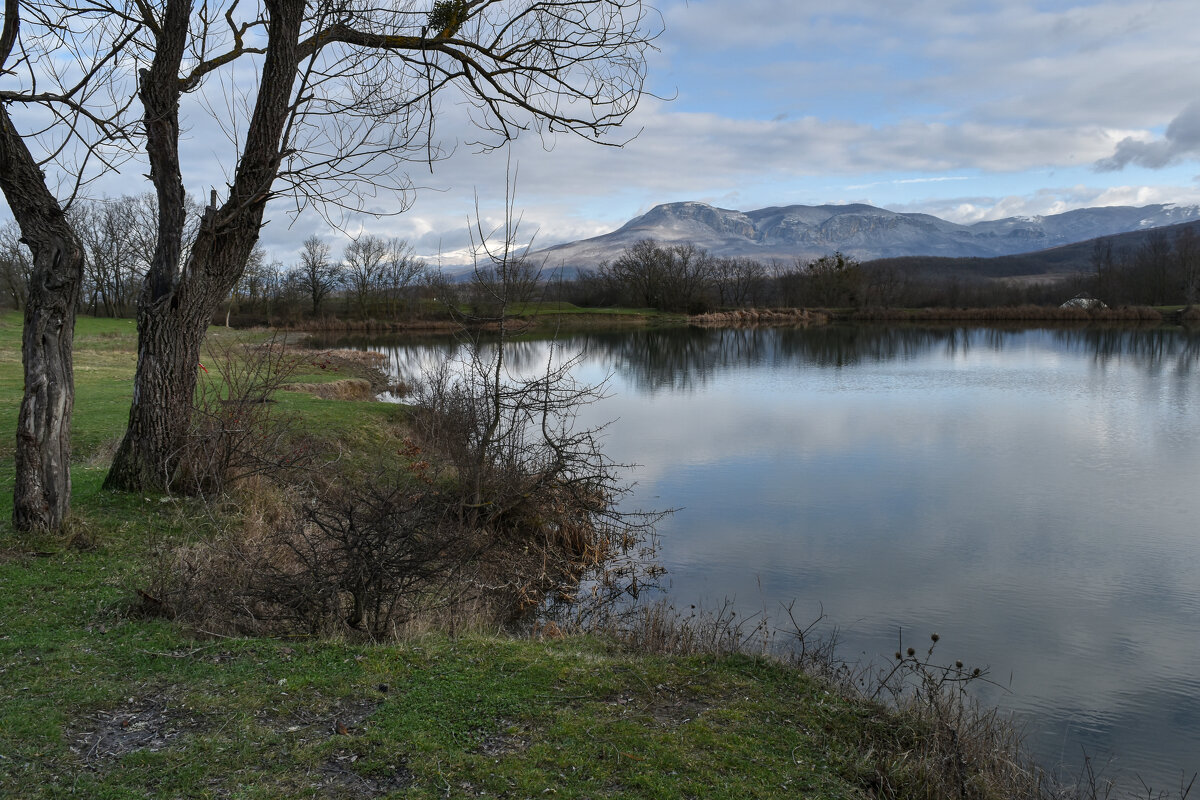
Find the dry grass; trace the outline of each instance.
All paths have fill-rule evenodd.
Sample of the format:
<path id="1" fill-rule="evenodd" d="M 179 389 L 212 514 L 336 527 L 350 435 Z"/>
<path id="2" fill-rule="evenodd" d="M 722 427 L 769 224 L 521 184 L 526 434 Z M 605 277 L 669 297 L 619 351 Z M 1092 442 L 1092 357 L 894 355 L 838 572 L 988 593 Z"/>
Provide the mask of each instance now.
<path id="1" fill-rule="evenodd" d="M 332 381 L 310 381 L 291 383 L 283 387 L 288 390 L 305 392 L 324 399 L 360 401 L 375 399 L 378 394 L 389 392 L 401 396 L 407 393 L 407 387 L 394 381 L 388 370 L 388 357 L 381 352 L 347 349 L 316 349 L 290 345 L 288 351 L 303 363 L 303 372 L 318 372 L 331 375 Z"/>
<path id="2" fill-rule="evenodd" d="M 689 324 L 699 327 L 753 327 L 792 326 L 807 327 L 811 325 L 824 324 L 830 320 L 827 314 L 809 309 L 777 309 L 755 308 L 697 314 L 688 318 Z"/>
<path id="3" fill-rule="evenodd" d="M 359 378 L 348 378 L 325 383 L 292 383 L 282 387 L 286 390 L 308 393 L 318 398 L 347 401 L 368 401 L 376 399 L 377 395 L 370 381 Z"/>

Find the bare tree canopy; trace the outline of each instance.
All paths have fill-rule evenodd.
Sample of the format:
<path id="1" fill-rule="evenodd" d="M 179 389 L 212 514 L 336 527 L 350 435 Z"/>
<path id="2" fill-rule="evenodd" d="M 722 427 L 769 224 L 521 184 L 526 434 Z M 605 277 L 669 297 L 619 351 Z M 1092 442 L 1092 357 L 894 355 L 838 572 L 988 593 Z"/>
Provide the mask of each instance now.
<path id="1" fill-rule="evenodd" d="M 129 425 L 106 484 L 113 488 L 159 487 L 168 483 L 191 408 L 200 344 L 218 305 L 236 284 L 259 236 L 268 200 L 288 195 L 297 212 L 305 208 L 362 210 L 376 191 L 407 191 L 411 185 L 400 163 L 416 159 L 431 163 L 445 154 L 436 125 L 444 102 L 466 107 L 475 136 L 466 144 L 494 148 L 526 129 L 549 135 L 565 131 L 601 141 L 625 121 L 642 95 L 646 54 L 658 32 L 658 21 L 640 0 L 402 0 L 380 5 L 354 0 L 263 0 L 257 3 L 160 0 L 6 0 L 0 43 L 0 184 L 33 260 L 25 328 L 26 396 L 22 406 L 14 519 L 19 527 L 58 527 L 69 504 L 68 447 L 73 384 L 70 346 L 86 250 L 65 212 L 81 187 L 134 151 L 144 154 L 157 203 L 157 234 L 138 301 L 139 358 Z M 206 114 L 227 139 L 224 189 L 213 189 L 189 247 L 180 133 Z M 211 154 L 219 150 L 219 141 L 204 140 Z"/>
<path id="2" fill-rule="evenodd" d="M 495 146 L 529 128 L 549 133 L 561 130 L 601 139 L 630 115 L 643 90 L 645 55 L 657 31 L 647 26 L 647 9 L 636 0 L 438 0 L 431 7 L 408 0 L 391 5 L 268 0 L 250 10 L 234 3 L 193 8 L 187 0 L 166 0 L 161 7 L 138 4 L 150 65 L 139 73 L 139 94 L 144 110 L 144 133 L 159 210 L 159 237 L 139 304 L 139 362 L 129 426 L 105 484 L 111 488 L 138 489 L 169 484 L 194 391 L 199 350 L 207 323 L 239 277 L 258 237 L 268 199 L 288 194 L 299 209 L 309 205 L 358 209 L 375 190 L 405 190 L 409 184 L 397 162 L 419 157 L 431 161 L 441 156 L 435 129 L 441 99 L 468 104 L 481 146 Z M 233 165 L 223 203 L 214 189 L 193 246 L 185 256 L 181 242 L 184 221 L 180 142 L 182 100 L 195 92 L 229 137 Z M 234 68 L 248 59 L 259 75 L 252 97 L 238 94 Z"/>
<path id="3" fill-rule="evenodd" d="M 265 192 L 291 197 L 298 209 L 311 204 L 360 211 L 377 192 L 406 191 L 412 186 L 400 162 L 438 160 L 446 151 L 438 126 L 445 105 L 465 109 L 472 128 L 452 131 L 452 142 L 469 130 L 461 144 L 481 149 L 496 148 L 526 129 L 547 135 L 568 131 L 609 145 L 608 134 L 625 122 L 644 92 L 645 58 L 660 27 L 641 0 L 396 0 L 382 3 L 336 0 L 243 3 L 238 0 L 204 3 L 196 8 L 170 0 L 110 7 L 143 25 L 136 49 L 138 61 L 153 62 L 140 83 L 165 64 L 164 53 L 180 52 L 170 79 L 161 86 L 185 107 L 185 124 L 206 115 L 228 139 L 223 165 L 228 183 L 249 154 L 250 134 L 265 111 L 264 104 L 283 101 L 279 139 L 270 143 L 278 160 Z M 282 72 L 272 87 L 248 78 L 278 55 Z M 292 20 L 285 38 L 270 28 L 286 14 Z M 206 149 L 217 152 L 220 143 L 205 142 Z"/>
<path id="4" fill-rule="evenodd" d="M 301 293 L 307 296 L 311 302 L 311 312 L 315 317 L 320 311 L 321 302 L 337 287 L 339 280 L 338 268 L 331 260 L 331 247 L 314 234 L 304 240 L 298 262 L 289 272 L 289 276 Z"/>

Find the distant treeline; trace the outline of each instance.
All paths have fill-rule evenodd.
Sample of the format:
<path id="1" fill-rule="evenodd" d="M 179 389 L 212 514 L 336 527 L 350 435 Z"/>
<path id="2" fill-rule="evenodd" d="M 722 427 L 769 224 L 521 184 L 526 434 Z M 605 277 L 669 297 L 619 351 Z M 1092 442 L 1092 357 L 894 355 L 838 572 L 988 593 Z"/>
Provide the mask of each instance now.
<path id="1" fill-rule="evenodd" d="M 716 310 L 755 307 L 863 309 L 1056 306 L 1080 294 L 1099 299 L 1109 306 L 1194 304 L 1200 291 L 1200 237 L 1194 223 L 1113 236 L 1037 253 L 989 259 L 906 257 L 862 262 L 840 253 L 788 262 L 716 257 L 693 245 L 639 241 L 596 269 L 567 279 L 549 265 L 525 264 L 522 271 L 532 282 L 542 266 L 540 298 L 585 307 L 624 306 L 694 314 Z M 339 254 L 315 233 L 304 241 L 292 264 L 267 260 L 264 250 L 255 250 L 227 301 L 223 321 L 235 324 L 303 324 L 318 320 L 382 322 L 443 314 L 448 302 L 465 311 L 487 305 L 486 283 L 454 284 L 417 258 L 404 240 L 366 235 L 348 243 Z M 70 211 L 87 249 L 82 309 L 93 316 L 132 316 L 152 252 L 156 219 L 153 195 L 78 204 Z M 14 224 L 0 225 L 0 292 L 9 305 L 20 310 L 24 304 L 31 261 Z"/>
<path id="2" fill-rule="evenodd" d="M 644 240 L 626 249 L 618 258 L 575 280 L 574 294 L 562 297 L 579 305 L 634 305 L 687 313 L 700 313 L 719 308 L 760 307 L 875 308 L 945 306 L 980 306 L 1061 303 L 1079 290 L 1076 286 L 1000 284 L 971 275 L 930 275 L 919 261 L 906 264 L 864 263 L 838 252 L 815 259 L 765 263 L 747 259 L 715 258 L 689 244 L 665 246 Z"/>
<path id="3" fill-rule="evenodd" d="M 330 315 L 347 319 L 394 319 L 412 315 L 421 305 L 420 296 L 431 294 L 426 263 L 414 255 L 405 240 L 366 235 L 349 242 L 337 256 L 330 245 L 314 234 L 304 241 L 293 263 L 269 261 L 263 248 L 254 249 L 241 278 L 227 299 L 224 320 L 242 324 L 283 324 Z M 70 213 L 86 249 L 85 273 L 83 277 L 81 311 L 95 316 L 132 317 L 136 312 L 136 303 L 155 246 L 157 217 L 154 197 L 149 194 L 75 204 Z M 20 309 L 24 306 L 32 263 L 16 225 L 9 223 L 0 227 L 0 292 L 9 306 Z M 200 219 L 196 202 L 189 201 L 189 220 Z"/>
<path id="4" fill-rule="evenodd" d="M 584 306 L 630 305 L 697 314 L 718 308 L 761 307 L 812 307 L 841 309 L 898 308 L 982 308 L 1059 305 L 1080 294 L 1096 298 L 1110 306 L 1194 304 L 1200 291 L 1200 237 L 1192 224 L 1104 238 L 1073 246 L 1070 254 L 1047 251 L 1022 261 L 1021 255 L 999 259 L 895 258 L 861 262 L 840 253 L 786 263 L 714 257 L 691 245 L 662 245 L 649 240 L 636 243 L 595 271 L 561 283 L 556 298 Z M 1077 266 L 1077 271 L 1061 272 L 1063 258 Z M 1086 250 L 1086 261 L 1080 265 L 1080 250 Z M 1022 266 L 1031 267 L 1028 273 L 1016 271 Z"/>

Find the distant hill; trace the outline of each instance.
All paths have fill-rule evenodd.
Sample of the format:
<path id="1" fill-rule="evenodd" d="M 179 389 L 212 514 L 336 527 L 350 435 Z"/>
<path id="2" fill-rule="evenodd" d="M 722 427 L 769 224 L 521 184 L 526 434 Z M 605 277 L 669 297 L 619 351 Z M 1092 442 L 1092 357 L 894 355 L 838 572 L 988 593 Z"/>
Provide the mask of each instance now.
<path id="1" fill-rule="evenodd" d="M 864 264 L 881 267 L 888 266 L 896 267 L 905 272 L 929 275 L 967 275 L 978 277 L 1002 278 L 1021 276 L 1060 275 L 1093 271 L 1095 267 L 1092 260 L 1096 242 L 1101 239 L 1111 244 L 1114 256 L 1120 259 L 1122 254 L 1133 253 L 1143 246 L 1150 236 L 1161 233 L 1172 239 L 1184 228 L 1189 228 L 1200 237 L 1200 219 L 1179 224 L 1138 230 L 1126 233 L 1108 235 L 1038 251 L 990 258 L 960 258 L 917 256 L 907 256 L 867 260 Z"/>
<path id="2" fill-rule="evenodd" d="M 863 204 L 772 207 L 745 212 L 718 208 L 694 201 L 659 205 L 609 234 L 540 250 L 532 256 L 551 269 L 587 270 L 618 256 L 624 248 L 646 238 L 665 244 L 690 242 L 718 257 L 747 257 L 765 261 L 809 260 L 838 250 L 863 261 L 911 256 L 957 258 L 991 258 L 1042 251 L 1107 236 L 1200 220 L 1200 206 L 1153 205 L 1141 207 L 1097 207 L 1038 217 L 1017 217 L 962 225 L 924 214 L 900 213 Z"/>

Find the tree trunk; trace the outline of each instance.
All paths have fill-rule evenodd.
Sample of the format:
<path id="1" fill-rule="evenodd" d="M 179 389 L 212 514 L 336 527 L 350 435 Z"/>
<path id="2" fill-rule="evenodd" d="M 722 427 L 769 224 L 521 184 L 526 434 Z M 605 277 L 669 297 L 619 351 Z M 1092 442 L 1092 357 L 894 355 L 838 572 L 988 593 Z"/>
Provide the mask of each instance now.
<path id="1" fill-rule="evenodd" d="M 218 208 L 215 190 L 185 262 L 181 264 L 185 198 L 180 172 L 178 144 L 179 68 L 185 48 L 190 14 L 189 0 L 168 0 L 151 68 L 143 73 L 140 93 L 145 109 L 147 148 L 159 204 L 159 225 L 156 249 L 138 301 L 138 359 L 129 424 L 105 482 L 105 488 L 130 491 L 167 488 L 177 466 L 189 425 L 201 348 L 207 328 L 222 302 L 241 276 L 259 234 L 266 203 L 279 168 L 282 132 L 290 111 L 301 20 L 305 5 L 303 0 L 275 0 L 269 3 L 268 45 L 258 95 L 228 199 Z"/>
<path id="2" fill-rule="evenodd" d="M 183 309 L 170 301 L 180 299 L 173 296 L 168 303 L 138 305 L 138 360 L 128 426 L 105 481 L 105 488 L 133 491 L 168 487 L 185 441 L 196 383 L 200 352 L 208 320 L 197 316 L 195 309 Z"/>
<path id="3" fill-rule="evenodd" d="M 50 193 L 32 155 L 13 126 L 4 105 L 0 104 L 0 186 L 22 231 L 22 241 L 32 250 L 33 266 L 25 310 L 22 349 L 24 392 L 19 412 L 16 444 L 13 523 L 17 530 L 58 530 L 68 514 L 70 502 L 70 438 L 73 407 L 73 336 L 84 267 L 84 250 L 56 199 Z"/>

